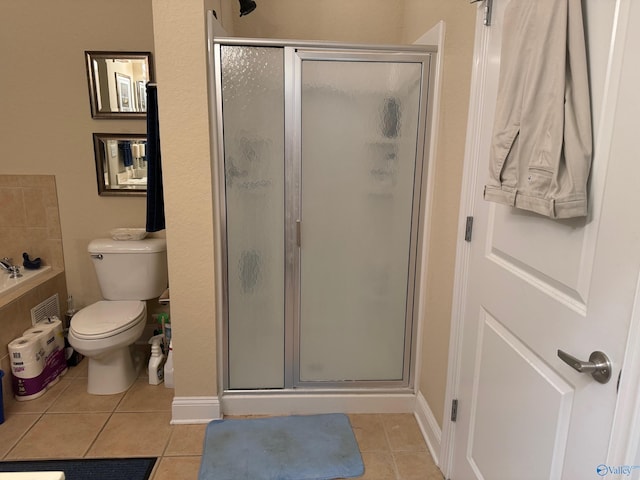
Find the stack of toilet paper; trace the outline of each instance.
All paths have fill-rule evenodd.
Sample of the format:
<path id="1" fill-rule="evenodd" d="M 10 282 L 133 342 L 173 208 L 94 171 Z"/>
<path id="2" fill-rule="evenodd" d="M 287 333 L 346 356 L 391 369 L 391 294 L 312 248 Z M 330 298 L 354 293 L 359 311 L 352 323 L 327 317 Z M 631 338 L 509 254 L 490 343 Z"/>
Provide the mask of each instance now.
<path id="1" fill-rule="evenodd" d="M 20 401 L 32 399 L 39 397 L 67 371 L 67 366 L 64 351 L 65 346 L 62 322 L 57 317 L 52 317 L 25 331 L 22 336 L 15 339 L 9 343 L 8 347 L 13 377 L 13 389 L 15 398 Z"/>

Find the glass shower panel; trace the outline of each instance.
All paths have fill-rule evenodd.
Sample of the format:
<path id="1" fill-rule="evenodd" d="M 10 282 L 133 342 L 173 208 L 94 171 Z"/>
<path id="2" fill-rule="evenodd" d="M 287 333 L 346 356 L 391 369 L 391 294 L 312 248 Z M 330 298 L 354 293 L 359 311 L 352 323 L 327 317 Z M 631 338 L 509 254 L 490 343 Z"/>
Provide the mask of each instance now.
<path id="1" fill-rule="evenodd" d="M 228 357 L 229 389 L 280 388 L 284 386 L 284 131 L 284 94 L 283 49 L 230 46 L 221 46 L 221 67 L 227 236 L 228 340 Z"/>
<path id="2" fill-rule="evenodd" d="M 300 382 L 363 380 L 401 380 L 403 376 L 407 314 L 408 285 L 414 185 L 422 67 L 420 63 L 410 63 L 302 60 L 301 112 L 302 159 L 301 176 L 301 206 L 302 238 L 300 254 Z"/>

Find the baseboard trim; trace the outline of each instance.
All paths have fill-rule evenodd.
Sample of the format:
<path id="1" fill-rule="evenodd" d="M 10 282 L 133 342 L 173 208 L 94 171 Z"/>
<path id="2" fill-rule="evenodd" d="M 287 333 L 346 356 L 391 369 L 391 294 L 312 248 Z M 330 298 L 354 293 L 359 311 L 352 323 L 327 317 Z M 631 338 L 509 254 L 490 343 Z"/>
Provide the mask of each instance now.
<path id="1" fill-rule="evenodd" d="M 418 392 L 415 405 L 415 416 L 423 436 L 436 465 L 440 467 L 439 458 L 441 443 L 442 431 L 426 400 L 420 391 Z"/>
<path id="2" fill-rule="evenodd" d="M 222 418 L 219 398 L 216 396 L 193 396 L 191 397 L 174 397 L 172 404 L 172 417 L 171 424 L 197 424 L 208 423 L 212 420 Z"/>
<path id="3" fill-rule="evenodd" d="M 439 456 L 442 432 L 423 395 L 419 392 L 417 396 L 411 393 L 403 394 L 277 394 L 255 395 L 232 394 L 221 397 L 213 396 L 174 397 L 172 404 L 172 417 L 171 424 L 203 424 L 222 417 L 223 413 L 227 415 L 280 415 L 334 413 L 414 413 L 423 436 L 436 465 L 439 465 Z"/>
<path id="4" fill-rule="evenodd" d="M 363 393 L 345 394 L 339 394 L 319 393 L 315 394 L 299 393 L 289 394 L 228 394 L 223 396 L 221 402 L 223 415 L 297 415 L 331 413 L 414 413 L 415 401 L 415 394 L 411 393 L 393 394 L 367 394 Z"/>

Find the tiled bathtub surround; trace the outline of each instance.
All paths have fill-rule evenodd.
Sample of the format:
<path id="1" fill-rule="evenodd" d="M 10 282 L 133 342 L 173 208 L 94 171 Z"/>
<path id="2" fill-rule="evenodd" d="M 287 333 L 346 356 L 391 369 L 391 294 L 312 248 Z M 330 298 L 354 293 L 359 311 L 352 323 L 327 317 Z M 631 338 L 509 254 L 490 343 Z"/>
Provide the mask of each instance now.
<path id="1" fill-rule="evenodd" d="M 50 265 L 52 269 L 37 280 L 30 281 L 24 285 L 0 296 L 0 369 L 4 370 L 3 393 L 5 400 L 12 398 L 10 363 L 8 357 L 7 344 L 31 326 L 31 309 L 44 300 L 57 293 L 59 297 L 61 312 L 66 310 L 67 293 L 63 259 L 62 240 L 55 179 L 52 175 L 0 175 L 0 253 L 0 257 L 8 257 L 13 259 L 14 264 L 22 266 L 22 252 L 28 252 L 33 258 L 40 257 L 45 265 Z"/>
<path id="2" fill-rule="evenodd" d="M 33 257 L 40 257 L 45 264 L 61 270 L 64 268 L 62 242 L 55 177 L 51 175 L 0 175 L 0 239 L 0 257 L 8 257 L 13 259 L 14 264 L 22 266 L 22 253 L 27 252 Z"/>
<path id="3" fill-rule="evenodd" d="M 24 331 L 32 326 L 31 319 L 31 308 L 56 293 L 59 297 L 61 312 L 66 311 L 67 288 L 64 272 L 59 272 L 50 279 L 26 292 L 14 300 L 0 307 L 0 367 L 5 373 L 3 384 L 3 394 L 5 402 L 12 397 L 10 360 L 8 354 L 7 346 L 10 341 L 22 335 Z"/>

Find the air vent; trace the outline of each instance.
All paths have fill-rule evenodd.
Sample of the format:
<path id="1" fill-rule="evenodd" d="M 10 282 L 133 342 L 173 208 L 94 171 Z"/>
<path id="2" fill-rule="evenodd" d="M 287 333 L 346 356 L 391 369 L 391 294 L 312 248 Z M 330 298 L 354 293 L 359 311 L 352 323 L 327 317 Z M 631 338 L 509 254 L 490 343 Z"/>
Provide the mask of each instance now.
<path id="1" fill-rule="evenodd" d="M 48 318 L 56 316 L 56 317 L 60 318 L 60 309 L 58 293 L 54 295 L 32 308 L 31 311 L 32 325 L 36 325 L 38 323 L 47 319 Z"/>

